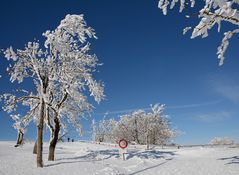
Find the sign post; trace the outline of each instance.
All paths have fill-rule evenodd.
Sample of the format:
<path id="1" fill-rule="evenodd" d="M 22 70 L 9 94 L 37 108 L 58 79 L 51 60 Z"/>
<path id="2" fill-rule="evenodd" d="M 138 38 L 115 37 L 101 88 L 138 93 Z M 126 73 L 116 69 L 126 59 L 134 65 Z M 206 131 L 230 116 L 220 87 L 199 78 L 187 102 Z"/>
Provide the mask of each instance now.
<path id="1" fill-rule="evenodd" d="M 122 138 L 119 142 L 119 148 L 120 146 L 119 150 L 119 154 L 120 153 L 122 158 L 124 159 L 122 160 L 127 160 L 125 159 L 125 155 L 127 152 L 126 147 L 127 149 L 128 144 L 127 140 L 123 139 Z"/>

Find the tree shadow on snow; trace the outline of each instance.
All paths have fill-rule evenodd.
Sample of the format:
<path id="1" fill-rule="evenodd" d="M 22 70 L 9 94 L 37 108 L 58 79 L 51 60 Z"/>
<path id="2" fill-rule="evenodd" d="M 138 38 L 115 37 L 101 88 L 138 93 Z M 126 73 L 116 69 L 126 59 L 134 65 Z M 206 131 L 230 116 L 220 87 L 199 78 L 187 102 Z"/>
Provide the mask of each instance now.
<path id="1" fill-rule="evenodd" d="M 45 167 L 49 167 L 64 164 L 68 164 L 82 162 L 93 162 L 105 160 L 112 158 L 120 158 L 118 149 L 114 149 L 112 150 L 105 150 L 93 151 L 91 150 L 87 151 L 85 155 L 79 156 L 68 157 L 56 159 L 56 161 L 51 163 L 47 165 L 45 165 Z M 167 156 L 172 156 L 176 154 L 173 152 L 162 151 L 150 150 L 143 151 L 137 150 L 128 150 L 127 156 L 127 160 L 135 157 L 143 159 L 155 159 L 166 158 L 164 159 L 169 160 L 173 159 Z"/>
<path id="2" fill-rule="evenodd" d="M 152 166 L 145 168 L 141 170 L 139 170 L 128 175 L 134 175 L 148 170 L 151 169 L 155 168 L 167 163 L 167 162 L 170 160 L 166 161 L 162 163 Z"/>
<path id="3" fill-rule="evenodd" d="M 221 158 L 218 160 L 227 160 L 231 162 L 226 163 L 227 165 L 230 164 L 239 164 L 239 156 L 234 156 L 232 157 Z"/>
<path id="4" fill-rule="evenodd" d="M 66 164 L 82 162 L 91 162 L 100 161 L 112 158 L 112 157 L 117 158 L 119 158 L 119 154 L 117 149 L 113 149 L 115 150 L 107 150 L 93 151 L 91 150 L 87 151 L 87 154 L 82 156 L 69 157 L 56 159 L 57 160 L 53 163 L 48 165 L 45 165 L 45 167 L 49 167 L 57 165 Z"/>
<path id="5" fill-rule="evenodd" d="M 150 150 L 142 151 L 144 152 L 135 150 L 133 151 L 129 151 L 128 154 L 127 159 L 130 159 L 136 157 L 144 159 L 156 159 L 165 158 L 169 156 L 174 156 L 175 154 L 174 152 L 170 151 L 162 151 Z"/>

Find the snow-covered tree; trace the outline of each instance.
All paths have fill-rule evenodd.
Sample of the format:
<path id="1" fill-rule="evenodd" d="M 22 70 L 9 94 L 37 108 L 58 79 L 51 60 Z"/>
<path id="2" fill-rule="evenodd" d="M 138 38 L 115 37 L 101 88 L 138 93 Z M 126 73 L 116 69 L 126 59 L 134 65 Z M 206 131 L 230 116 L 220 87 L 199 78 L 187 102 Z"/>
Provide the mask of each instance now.
<path id="1" fill-rule="evenodd" d="M 197 26 L 193 27 L 186 27 L 183 32 L 185 34 L 189 30 L 193 29 L 192 33 L 191 38 L 196 38 L 194 37 L 202 36 L 203 38 L 208 36 L 208 31 L 216 25 L 218 26 L 218 33 L 221 29 L 221 23 L 224 22 L 231 24 L 229 29 L 227 28 L 221 43 L 217 50 L 218 59 L 220 60 L 219 65 L 223 65 L 225 57 L 224 55 L 228 47 L 230 39 L 235 35 L 239 33 L 239 0 L 203 0 L 199 1 L 191 0 L 159 0 L 158 7 L 162 10 L 164 15 L 166 15 L 168 8 L 173 9 L 178 2 L 179 4 L 181 13 L 185 8 L 189 8 L 199 9 L 199 11 L 194 12 L 200 20 Z M 192 14 L 186 14 L 187 18 L 193 17 Z M 196 8 L 194 7 L 198 2 L 198 7 Z"/>
<path id="2" fill-rule="evenodd" d="M 117 124 L 114 130 L 113 129 L 113 134 L 116 139 L 118 141 L 123 138 L 129 141 L 129 142 L 133 142 L 139 144 L 143 144 L 143 142 L 141 138 L 144 133 L 144 118 L 146 115 L 145 111 L 141 110 L 136 110 L 138 111 L 133 112 L 130 114 L 128 114 L 120 116 L 120 119 Z"/>
<path id="3" fill-rule="evenodd" d="M 71 124 L 82 133 L 82 128 L 79 117 L 92 110 L 92 106 L 87 100 L 88 96 L 85 92 L 90 92 L 89 96 L 93 96 L 96 102 L 100 102 L 104 98 L 103 89 L 103 84 L 94 80 L 93 75 L 98 65 L 98 60 L 96 56 L 90 53 L 90 44 L 87 40 L 90 38 L 96 38 L 94 30 L 90 27 L 88 27 L 82 15 L 67 15 L 61 22 L 59 26 L 53 31 L 47 31 L 42 35 L 47 38 L 42 49 L 38 41 L 28 43 L 23 50 L 18 49 L 15 52 L 12 47 L 5 50 L 5 56 L 13 65 L 9 66 L 8 70 L 10 74 L 10 79 L 12 82 L 17 81 L 21 83 L 27 78 L 32 80 L 35 88 L 32 92 L 24 91 L 27 95 L 17 94 L 5 94 L 1 96 L 6 105 L 2 108 L 7 112 L 12 113 L 16 110 L 19 104 L 28 106 L 29 110 L 22 120 L 27 121 L 36 120 L 38 130 L 37 149 L 37 167 L 43 167 L 42 156 L 42 142 L 44 121 L 51 130 L 51 139 L 49 149 L 49 160 L 54 160 L 54 152 L 60 130 L 62 128 L 66 130 L 68 125 Z"/>
<path id="4" fill-rule="evenodd" d="M 98 124 L 94 121 L 92 124 L 92 137 L 93 141 L 100 142 L 115 142 L 114 134 L 113 133 L 114 129 L 117 124 L 117 122 L 113 119 L 106 120 L 104 116 L 104 118 L 98 122 Z"/>
<path id="5" fill-rule="evenodd" d="M 163 145 L 170 141 L 171 138 L 175 136 L 175 131 L 171 128 L 170 123 L 167 116 L 163 115 L 164 105 L 163 105 L 155 104 L 157 105 L 152 105 L 151 108 L 152 111 L 144 114 L 146 114 L 143 118 L 143 126 L 140 127 L 143 128 L 143 134 L 141 139 L 143 144 L 146 144 L 148 149 L 150 144 L 161 145 Z"/>
<path id="6" fill-rule="evenodd" d="M 127 139 L 130 143 L 143 144 L 147 145 L 148 149 L 150 144 L 163 145 L 168 142 L 171 138 L 175 136 L 176 132 L 171 128 L 170 123 L 167 117 L 163 113 L 164 105 L 158 104 L 151 106 L 152 111 L 148 112 L 142 110 L 138 110 L 129 114 L 121 116 L 119 122 L 112 119 L 108 120 L 103 119 L 99 122 L 98 127 L 96 125 L 96 141 L 106 141 L 117 142 L 121 139 Z"/>

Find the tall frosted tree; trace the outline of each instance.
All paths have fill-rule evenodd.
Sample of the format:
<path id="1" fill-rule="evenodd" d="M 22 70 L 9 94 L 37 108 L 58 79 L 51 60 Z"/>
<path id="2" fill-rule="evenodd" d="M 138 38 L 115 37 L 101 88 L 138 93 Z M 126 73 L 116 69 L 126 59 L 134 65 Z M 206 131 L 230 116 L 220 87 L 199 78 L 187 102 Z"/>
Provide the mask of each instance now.
<path id="1" fill-rule="evenodd" d="M 199 18 L 199 22 L 197 26 L 193 27 L 190 26 L 185 28 L 183 32 L 185 34 L 189 30 L 193 29 L 192 33 L 191 38 L 196 38 L 194 37 L 202 36 L 203 38 L 208 36 L 208 32 L 216 25 L 218 26 L 218 32 L 222 31 L 221 30 L 221 24 L 222 22 L 231 24 L 226 29 L 224 36 L 220 45 L 217 50 L 218 59 L 220 60 L 219 65 L 223 65 L 225 57 L 225 53 L 228 47 L 230 40 L 234 35 L 239 33 L 239 0 L 202 0 L 198 1 L 192 0 L 159 0 L 158 7 L 162 10 L 164 15 L 168 14 L 167 13 L 168 9 L 174 9 L 175 5 L 179 4 L 179 11 L 182 12 L 186 8 L 190 8 L 195 9 L 194 12 L 190 13 L 185 12 L 187 18 L 195 17 L 195 14 Z M 196 9 L 195 6 L 197 5 L 199 6 Z"/>
<path id="2" fill-rule="evenodd" d="M 99 103 L 104 98 L 103 89 L 103 84 L 97 81 L 93 78 L 96 68 L 99 64 L 96 55 L 90 53 L 90 44 L 88 41 L 89 38 L 96 38 L 94 30 L 90 27 L 88 27 L 82 15 L 67 15 L 56 29 L 52 31 L 46 31 L 43 35 L 46 39 L 43 47 L 41 47 L 39 41 L 29 42 L 23 50 L 17 49 L 15 52 L 12 47 L 9 48 L 4 51 L 5 56 L 11 63 L 8 69 L 10 76 L 12 82 L 16 81 L 21 84 L 26 79 L 32 83 L 34 88 L 28 90 L 23 90 L 18 93 L 12 94 L 2 94 L 1 99 L 5 102 L 4 110 L 10 113 L 14 113 L 19 106 L 24 105 L 28 107 L 28 112 L 18 121 L 27 125 L 30 121 L 35 120 L 37 127 L 37 167 L 43 167 L 42 154 L 43 126 L 45 122 L 51 130 L 51 137 L 49 149 L 49 160 L 54 160 L 54 153 L 60 129 L 67 129 L 68 124 L 74 125 L 79 132 L 83 132 L 79 117 L 92 110 L 92 106 L 87 100 L 89 96 L 94 97 L 95 101 Z"/>

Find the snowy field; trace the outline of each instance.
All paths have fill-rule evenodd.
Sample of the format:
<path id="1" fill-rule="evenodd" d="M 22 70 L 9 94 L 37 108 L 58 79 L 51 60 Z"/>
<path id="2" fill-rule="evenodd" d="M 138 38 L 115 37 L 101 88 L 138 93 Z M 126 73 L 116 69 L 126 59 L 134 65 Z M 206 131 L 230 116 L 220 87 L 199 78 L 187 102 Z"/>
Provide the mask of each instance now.
<path id="1" fill-rule="evenodd" d="M 117 148 L 111 146 L 77 142 L 71 143 L 59 143 L 57 147 L 56 162 L 47 162 L 47 143 L 44 144 L 44 169 L 36 168 L 35 155 L 32 154 L 33 143 L 28 143 L 19 148 L 14 148 L 14 142 L 0 142 L 0 175 L 80 175 L 161 175 L 239 175 L 239 148 L 217 147 L 219 148 L 205 148 L 199 147 L 175 149 L 177 148 L 165 149 L 156 149 L 149 151 L 143 149 L 132 147 L 128 149 L 127 161 L 123 161 L 119 156 Z"/>

